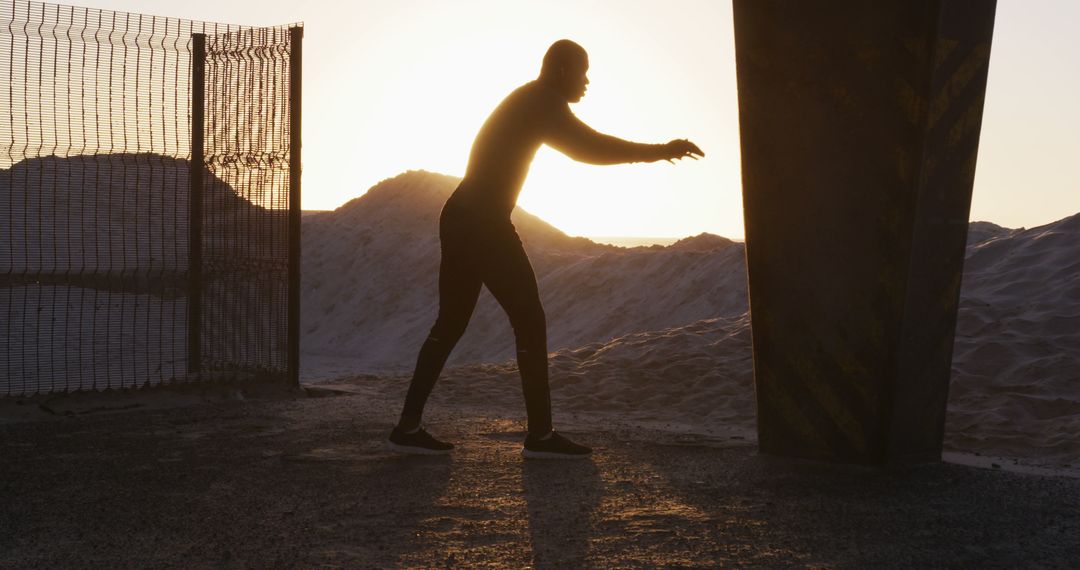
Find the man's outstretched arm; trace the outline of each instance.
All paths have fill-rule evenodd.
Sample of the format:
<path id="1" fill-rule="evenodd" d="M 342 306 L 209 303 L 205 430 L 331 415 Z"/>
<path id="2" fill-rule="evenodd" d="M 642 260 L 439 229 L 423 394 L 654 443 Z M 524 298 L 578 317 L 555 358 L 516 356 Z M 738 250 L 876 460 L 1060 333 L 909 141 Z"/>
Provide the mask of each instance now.
<path id="1" fill-rule="evenodd" d="M 587 125 L 570 112 L 568 106 L 563 105 L 553 111 L 544 142 L 575 160 L 591 164 L 604 165 L 637 162 L 651 162 L 659 160 L 670 160 L 687 157 L 696 159 L 705 155 L 697 146 L 683 139 L 677 139 L 665 144 L 645 144 L 628 141 L 598 132 Z"/>

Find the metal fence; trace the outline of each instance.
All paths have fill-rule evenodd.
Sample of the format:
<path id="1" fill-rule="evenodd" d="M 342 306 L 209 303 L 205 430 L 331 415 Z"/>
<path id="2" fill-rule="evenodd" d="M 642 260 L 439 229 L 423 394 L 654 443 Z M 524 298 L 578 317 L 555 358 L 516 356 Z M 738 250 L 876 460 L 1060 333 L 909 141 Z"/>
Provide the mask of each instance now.
<path id="1" fill-rule="evenodd" d="M 0 2 L 0 102 L 0 359 L 0 395 L 130 387 L 233 375 L 297 380 L 298 329 L 300 68 L 302 27 L 254 28 L 23 1 Z"/>

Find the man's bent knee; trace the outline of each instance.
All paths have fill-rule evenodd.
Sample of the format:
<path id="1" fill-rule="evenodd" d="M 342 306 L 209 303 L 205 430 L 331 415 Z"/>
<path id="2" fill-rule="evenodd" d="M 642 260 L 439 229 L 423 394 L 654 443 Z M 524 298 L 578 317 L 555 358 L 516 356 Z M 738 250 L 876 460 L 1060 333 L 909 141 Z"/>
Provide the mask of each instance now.
<path id="1" fill-rule="evenodd" d="M 427 339 L 434 342 L 445 345 L 452 346 L 456 345 L 463 335 L 465 331 L 466 326 L 448 326 L 437 323 L 431 330 Z"/>

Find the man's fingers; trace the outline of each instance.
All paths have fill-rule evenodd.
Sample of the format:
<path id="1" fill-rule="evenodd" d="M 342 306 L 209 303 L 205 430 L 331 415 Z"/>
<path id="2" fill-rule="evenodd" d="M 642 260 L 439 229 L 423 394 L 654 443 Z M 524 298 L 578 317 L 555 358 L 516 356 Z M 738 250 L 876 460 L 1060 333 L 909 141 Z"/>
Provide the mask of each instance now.
<path id="1" fill-rule="evenodd" d="M 674 164 L 674 160 L 690 157 L 696 160 L 704 156 L 704 152 L 695 144 L 686 139 L 676 139 L 668 143 L 668 147 L 672 149 L 672 156 L 666 159 L 670 163 Z"/>

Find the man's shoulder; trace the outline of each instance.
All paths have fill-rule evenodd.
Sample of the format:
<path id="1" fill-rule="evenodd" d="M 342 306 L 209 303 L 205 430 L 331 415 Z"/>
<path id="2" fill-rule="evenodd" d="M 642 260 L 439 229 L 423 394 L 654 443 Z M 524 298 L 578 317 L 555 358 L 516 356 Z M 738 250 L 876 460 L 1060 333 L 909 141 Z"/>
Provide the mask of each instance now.
<path id="1" fill-rule="evenodd" d="M 569 109 L 566 101 L 562 99 L 554 89 L 537 80 L 533 80 L 515 89 L 507 98 L 521 105 L 534 108 L 537 110 L 558 110 Z"/>

